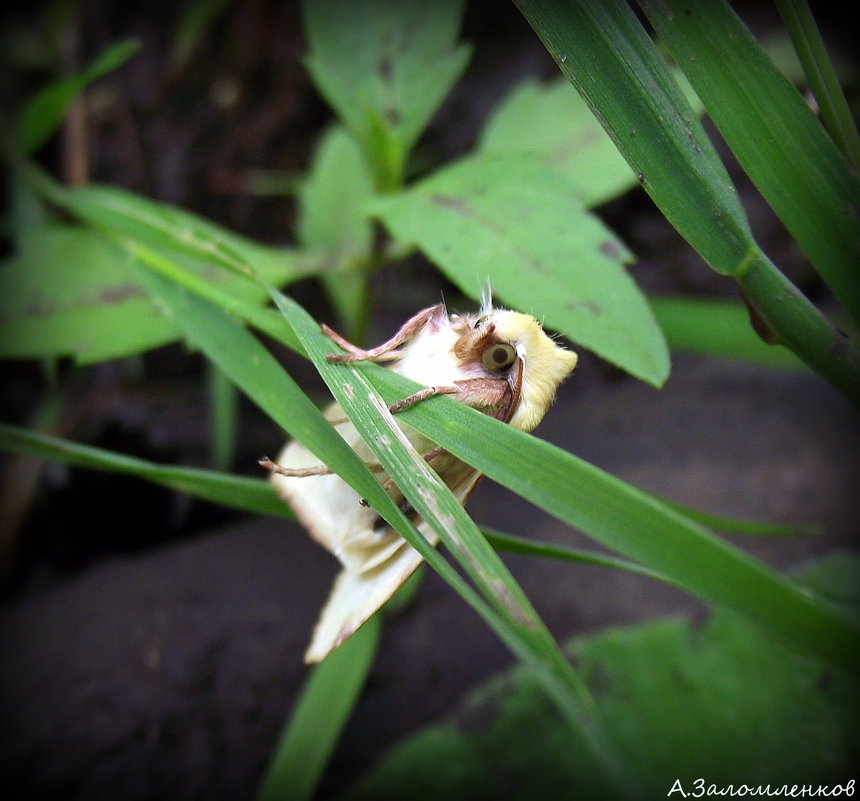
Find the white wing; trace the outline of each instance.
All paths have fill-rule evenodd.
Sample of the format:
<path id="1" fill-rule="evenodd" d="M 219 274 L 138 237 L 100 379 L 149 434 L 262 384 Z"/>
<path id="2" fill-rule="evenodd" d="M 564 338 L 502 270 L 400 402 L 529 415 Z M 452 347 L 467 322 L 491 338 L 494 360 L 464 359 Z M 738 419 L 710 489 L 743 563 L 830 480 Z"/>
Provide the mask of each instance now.
<path id="1" fill-rule="evenodd" d="M 311 643 L 304 656 L 307 662 L 318 662 L 346 639 L 387 601 L 421 563 L 423 557 L 369 507 L 363 506 L 359 495 L 337 475 L 288 477 L 273 473 L 272 481 L 278 491 L 313 537 L 336 556 L 344 566 L 336 581 L 314 631 Z M 446 454 L 438 459 L 443 462 L 438 470 L 463 504 L 480 477 L 477 472 Z M 374 458 L 338 405 L 333 403 L 325 412 L 326 418 L 333 422 L 335 429 L 366 463 L 373 464 Z M 300 443 L 291 440 L 278 457 L 277 461 L 282 467 L 303 468 L 319 466 L 319 461 Z M 409 429 L 407 435 L 420 452 L 428 452 L 433 446 L 429 441 Z M 439 539 L 421 521 L 416 527 L 434 547 Z M 396 487 L 389 492 L 396 503 L 402 503 L 403 497 Z M 373 475 L 383 484 L 389 476 L 380 470 Z"/>

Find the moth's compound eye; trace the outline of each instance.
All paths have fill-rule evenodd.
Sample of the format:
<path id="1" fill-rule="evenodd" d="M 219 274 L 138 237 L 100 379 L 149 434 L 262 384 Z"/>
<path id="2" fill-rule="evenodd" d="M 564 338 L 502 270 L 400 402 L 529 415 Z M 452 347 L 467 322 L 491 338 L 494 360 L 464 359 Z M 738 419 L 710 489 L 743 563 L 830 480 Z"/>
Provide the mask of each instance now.
<path id="1" fill-rule="evenodd" d="M 494 371 L 498 371 L 506 369 L 512 365 L 516 359 L 516 353 L 514 348 L 510 344 L 504 343 L 496 343 L 486 348 L 482 355 L 482 364 L 487 370 Z"/>

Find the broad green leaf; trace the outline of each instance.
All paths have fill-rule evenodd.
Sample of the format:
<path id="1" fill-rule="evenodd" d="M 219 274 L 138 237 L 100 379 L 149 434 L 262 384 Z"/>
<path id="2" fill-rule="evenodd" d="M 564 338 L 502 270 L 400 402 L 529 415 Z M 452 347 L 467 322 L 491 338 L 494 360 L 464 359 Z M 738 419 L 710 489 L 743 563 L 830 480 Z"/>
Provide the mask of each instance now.
<path id="1" fill-rule="evenodd" d="M 325 133 L 318 144 L 306 178 L 299 191 L 298 223 L 297 227 L 299 240 L 306 248 L 340 251 L 356 256 L 366 256 L 372 245 L 372 226 L 365 210 L 366 203 L 373 196 L 373 183 L 361 152 L 354 140 L 341 127 L 333 127 Z"/>
<path id="2" fill-rule="evenodd" d="M 52 221 L 52 216 L 36 190 L 21 172 L 15 160 L 9 160 L 7 167 L 9 180 L 7 192 L 8 202 L 8 217 L 4 229 L 9 241 L 9 250 L 14 253 L 20 246 L 21 240 L 34 230 L 41 229 Z"/>
<path id="3" fill-rule="evenodd" d="M 304 247 L 346 257 L 352 260 L 351 268 L 321 275 L 322 282 L 339 315 L 346 323 L 346 336 L 357 339 L 365 326 L 369 305 L 366 290 L 367 275 L 364 268 L 373 245 L 373 228 L 364 208 L 373 194 L 373 183 L 362 154 L 354 139 L 342 128 L 334 127 L 324 135 L 317 148 L 306 179 L 298 194 L 298 237 Z"/>
<path id="4" fill-rule="evenodd" d="M 95 230 L 79 227 L 53 225 L 29 231 L 21 240 L 19 253 L 0 265 L 0 355 L 6 358 L 37 358 L 72 355 L 78 363 L 91 363 L 130 355 L 174 341 L 179 332 L 159 315 L 138 282 L 128 254 Z M 212 264 L 183 257 L 187 266 L 205 281 L 220 286 L 238 298 L 260 304 L 265 300 L 265 292 L 252 282 Z M 289 255 L 285 255 L 280 273 L 281 283 L 288 275 Z M 273 260 L 261 270 L 271 275 L 277 273 Z"/>
<path id="5" fill-rule="evenodd" d="M 548 166 L 565 175 L 578 185 L 584 205 L 591 207 L 604 203 L 638 185 L 637 177 L 618 149 L 579 94 L 562 77 L 543 83 L 528 79 L 517 84 L 495 109 L 484 128 L 479 145 L 481 151 L 491 153 L 530 153 L 536 155 Z M 701 110 L 701 103 L 683 73 L 676 72 L 675 76 L 690 104 L 698 114 Z"/>
<path id="6" fill-rule="evenodd" d="M 402 194 L 378 200 L 372 208 L 399 241 L 417 245 L 468 295 L 477 298 L 488 281 L 495 295 L 510 306 L 536 315 L 548 326 L 647 382 L 660 386 L 669 373 L 668 350 L 646 300 L 622 265 L 632 257 L 618 238 L 581 204 L 575 184 L 532 157 L 524 154 L 505 156 L 486 155 L 468 158 L 433 175 Z"/>
<path id="7" fill-rule="evenodd" d="M 860 353 L 769 260 L 754 240 L 734 188 L 716 152 L 657 49 L 632 10 L 620 0 L 595 3 L 588 0 L 514 0 L 561 69 L 584 98 L 668 220 L 717 272 L 735 276 L 765 335 L 788 346 L 856 404 L 860 406 Z"/>
<path id="8" fill-rule="evenodd" d="M 668 619 L 610 629 L 571 641 L 568 649 L 582 667 L 602 711 L 623 742 L 644 798 L 749 797 L 802 797 L 822 795 L 820 784 L 833 795 L 848 795 L 848 781 L 855 775 L 856 747 L 860 733 L 860 695 L 856 679 L 819 660 L 802 658 L 735 616 L 719 610 L 703 623 Z M 402 741 L 344 797 L 344 801 L 386 801 L 402 798 L 404 786 L 415 801 L 445 798 L 515 798 L 570 799 L 589 801 L 605 797 L 590 788 L 591 765 L 566 747 L 565 733 L 526 671 L 516 667 L 471 690 L 454 712 Z M 856 559 L 829 557 L 813 566 L 820 576 L 815 589 L 822 594 L 836 585 L 857 601 L 858 565 Z"/>
<path id="9" fill-rule="evenodd" d="M 239 302 L 249 301 L 262 306 L 268 294 L 249 278 L 255 273 L 278 285 L 335 265 L 339 256 L 321 251 L 298 250 L 263 246 L 231 232 L 192 213 L 118 189 L 92 186 L 72 190 L 62 187 L 34 168 L 22 170 L 35 188 L 54 203 L 99 229 L 52 224 L 32 227 L 20 232 L 17 253 L 0 266 L 0 355 L 9 358 L 35 358 L 70 355 L 83 364 L 134 354 L 176 340 L 178 331 L 159 316 L 143 290 L 139 286 L 128 249 L 117 248 L 116 238 L 134 241 L 175 254 L 192 273 L 214 288 L 222 287 Z"/>
<path id="10" fill-rule="evenodd" d="M 134 476 L 207 501 L 254 513 L 285 517 L 293 515 L 276 494 L 268 481 L 226 474 L 202 469 L 160 464 L 107 450 L 0 423 L 0 450 L 15 453 L 34 455 L 83 467 Z"/>
<path id="11" fill-rule="evenodd" d="M 457 44 L 463 0 L 445 0 L 429 3 L 418 0 L 303 0 L 304 27 L 310 49 L 305 62 L 315 84 L 344 124 L 361 144 L 368 162 L 372 165 L 378 189 L 388 190 L 400 186 L 409 151 L 464 69 L 470 53 L 469 47 Z"/>
<path id="12" fill-rule="evenodd" d="M 791 351 L 781 345 L 769 345 L 756 335 L 750 324 L 749 311 L 739 302 L 719 299 L 686 297 L 652 296 L 649 301 L 656 318 L 662 329 L 670 348 L 727 359 L 748 361 L 764 365 L 797 369 L 806 367 Z"/>
<path id="13" fill-rule="evenodd" d="M 690 6 L 685 0 L 652 1 L 639 0 L 648 17 L 698 92 L 714 122 L 737 157 L 740 163 L 855 321 L 860 322 L 860 204 L 860 177 L 840 152 L 798 92 L 774 66 L 735 13 L 722 0 Z"/>
<path id="14" fill-rule="evenodd" d="M 504 154 L 529 153 L 539 158 L 544 164 L 568 177 L 578 188 L 580 198 L 585 206 L 590 207 L 606 202 L 638 185 L 635 174 L 579 95 L 566 80 L 560 78 L 544 84 L 529 80 L 518 84 L 496 108 L 483 130 L 479 147 L 482 152 Z"/>
<path id="15" fill-rule="evenodd" d="M 130 355 L 175 340 L 180 333 L 160 316 L 134 278 L 127 255 L 94 231 L 66 226 L 49 226 L 40 231 L 32 231 L 22 240 L 20 253 L 0 265 L 0 355 L 4 358 L 39 358 L 72 355 L 79 363 L 89 363 Z"/>
<path id="16" fill-rule="evenodd" d="M 300 692 L 257 797 L 257 801 L 307 801 L 312 798 L 323 772 L 367 678 L 377 649 L 380 631 L 378 614 L 312 670 Z"/>
<path id="17" fill-rule="evenodd" d="M 111 46 L 95 59 L 85 71 L 56 82 L 42 90 L 22 109 L 16 122 L 15 143 L 19 150 L 28 155 L 37 151 L 54 133 L 64 118 L 70 104 L 89 84 L 121 66 L 139 49 L 140 43 L 134 40 L 125 40 Z"/>

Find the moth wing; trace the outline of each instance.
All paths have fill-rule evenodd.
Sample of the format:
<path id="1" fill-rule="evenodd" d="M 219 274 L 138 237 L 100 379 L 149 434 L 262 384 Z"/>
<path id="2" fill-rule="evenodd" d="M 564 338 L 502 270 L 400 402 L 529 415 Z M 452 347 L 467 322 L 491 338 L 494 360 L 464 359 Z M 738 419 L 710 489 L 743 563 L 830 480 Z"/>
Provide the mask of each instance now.
<path id="1" fill-rule="evenodd" d="M 422 560 L 421 555 L 404 540 L 398 537 L 398 547 L 383 561 L 372 568 L 358 572 L 345 568 L 337 576 L 330 595 L 315 627 L 310 644 L 304 656 L 306 662 L 318 662 L 348 638 L 382 606 L 418 567 Z"/>
<path id="2" fill-rule="evenodd" d="M 294 477 L 273 474 L 271 479 L 279 494 L 291 507 L 313 538 L 334 554 L 344 566 L 336 581 L 316 626 L 305 659 L 308 663 L 319 661 L 351 635 L 389 599 L 422 562 L 422 556 L 395 531 L 380 520 L 375 510 L 361 504 L 361 497 L 337 475 Z M 447 456 L 449 464 L 439 472 L 463 505 L 480 477 L 480 473 Z M 373 463 L 374 459 L 355 428 L 345 417 L 339 405 L 333 404 L 325 410 L 325 416 L 343 438 L 365 462 Z M 319 467 L 319 460 L 297 440 L 288 443 L 276 459 L 283 468 Z M 422 520 L 416 527 L 434 547 L 439 540 Z M 419 450 L 428 451 L 433 444 L 412 435 Z M 387 473 L 379 472 L 375 476 L 380 483 L 388 479 Z"/>
<path id="3" fill-rule="evenodd" d="M 320 616 L 304 658 L 306 662 L 318 662 L 350 636 L 386 603 L 423 561 L 423 556 L 388 526 L 382 536 L 389 539 L 385 558 L 379 558 L 382 549 L 366 559 L 363 569 L 356 570 L 346 566 L 337 577 L 327 602 Z M 473 470 L 453 493 L 463 505 L 482 475 Z M 434 547 L 439 540 L 424 521 L 416 527 Z"/>
<path id="4" fill-rule="evenodd" d="M 337 475 L 290 477 L 272 473 L 271 480 L 277 492 L 295 512 L 298 519 L 316 541 L 340 558 L 346 540 L 355 532 L 371 528 L 376 515 L 374 511 L 362 505 L 360 496 Z M 363 458 L 368 459 L 367 449 L 353 425 L 346 419 L 339 405 L 335 403 L 325 409 L 324 415 L 347 444 Z M 319 459 L 297 440 L 290 440 L 275 459 L 281 466 L 289 468 L 312 468 L 321 466 Z"/>

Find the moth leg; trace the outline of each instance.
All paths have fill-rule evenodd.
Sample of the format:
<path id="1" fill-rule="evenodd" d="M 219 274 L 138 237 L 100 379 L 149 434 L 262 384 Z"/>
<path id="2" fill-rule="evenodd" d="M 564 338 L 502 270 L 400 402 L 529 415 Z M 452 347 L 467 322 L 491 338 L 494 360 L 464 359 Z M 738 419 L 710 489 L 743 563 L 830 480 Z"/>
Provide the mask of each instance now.
<path id="1" fill-rule="evenodd" d="M 258 464 L 269 472 L 287 477 L 294 477 L 299 478 L 304 477 L 329 475 L 333 472 L 325 465 L 303 468 L 287 468 L 274 462 L 268 457 L 265 456 L 258 460 Z"/>
<path id="2" fill-rule="evenodd" d="M 332 475 L 333 471 L 325 465 L 321 465 L 303 468 L 288 468 L 274 462 L 268 457 L 264 457 L 257 461 L 260 466 L 272 473 L 288 477 L 293 477 L 298 478 L 320 476 Z M 378 462 L 364 462 L 365 466 L 372 472 L 383 472 L 384 468 Z"/>
<path id="3" fill-rule="evenodd" d="M 327 325 L 322 326 L 323 333 L 348 353 L 344 354 L 331 354 L 327 356 L 327 361 L 331 363 L 346 363 L 356 361 L 367 361 L 376 362 L 393 360 L 398 358 L 403 354 L 397 348 L 415 335 L 430 319 L 441 308 L 437 305 L 420 311 L 406 322 L 393 337 L 380 345 L 368 350 L 362 349 L 350 343 Z"/>
<path id="4" fill-rule="evenodd" d="M 458 394 L 462 391 L 460 387 L 453 385 L 443 385 L 441 386 L 428 387 L 412 394 L 394 403 L 389 406 L 389 411 L 393 414 L 410 407 L 422 401 L 434 396 L 444 394 Z"/>
<path id="5" fill-rule="evenodd" d="M 447 453 L 446 449 L 442 448 L 441 446 L 437 446 L 421 456 L 425 462 L 429 462 L 436 457 Z M 393 478 L 388 478 L 383 484 L 383 488 L 385 491 L 389 491 L 396 486 L 395 482 Z"/>
<path id="6" fill-rule="evenodd" d="M 453 385 L 443 385 L 430 387 L 420 390 L 389 406 L 389 411 L 395 413 L 436 395 L 459 395 L 459 400 L 474 408 L 496 410 L 500 405 L 509 400 L 512 393 L 505 379 L 485 378 L 475 378 L 455 381 Z"/>

